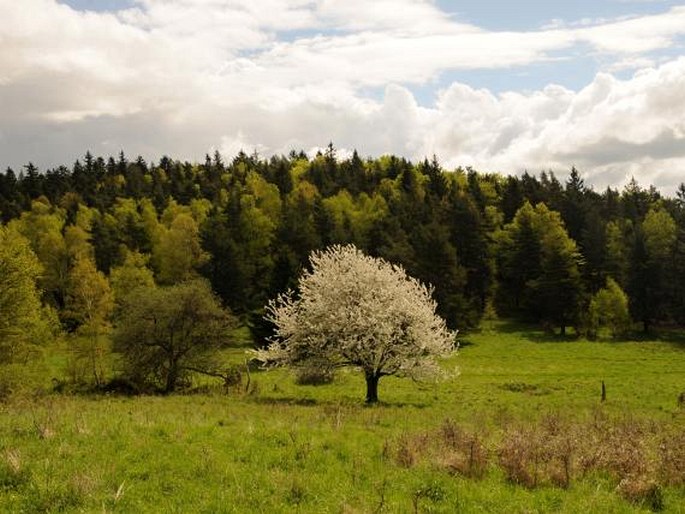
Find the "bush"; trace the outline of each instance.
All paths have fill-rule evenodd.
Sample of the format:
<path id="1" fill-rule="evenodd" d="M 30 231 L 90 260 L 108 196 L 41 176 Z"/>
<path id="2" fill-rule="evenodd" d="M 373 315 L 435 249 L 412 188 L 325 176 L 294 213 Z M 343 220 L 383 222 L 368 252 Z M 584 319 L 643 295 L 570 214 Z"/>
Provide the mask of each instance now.
<path id="1" fill-rule="evenodd" d="M 234 321 L 230 313 L 223 308 L 206 281 L 193 280 L 163 288 L 140 288 L 125 302 L 115 335 L 113 348 L 122 355 L 126 378 L 143 388 L 152 386 L 168 394 L 189 383 L 189 375 L 193 372 L 203 372 L 216 368 L 217 352 L 227 344 Z"/>
<path id="2" fill-rule="evenodd" d="M 486 474 L 489 460 L 489 453 L 484 443 L 478 434 L 467 432 L 450 421 L 448 419 L 443 425 L 440 431 L 441 438 L 444 446 L 441 464 L 451 472 L 470 478 L 481 478 Z"/>
<path id="3" fill-rule="evenodd" d="M 660 477 L 666 484 L 685 486 L 685 429 L 681 431 L 666 435 L 662 439 L 660 443 Z"/>
<path id="4" fill-rule="evenodd" d="M 575 432 L 557 416 L 550 416 L 543 419 L 539 425 L 530 427 L 517 427 L 509 428 L 505 433 L 498 452 L 499 462 L 509 481 L 530 488 L 545 484 L 549 484 L 565 488 L 569 486 L 572 479 L 578 444 Z"/>
<path id="5" fill-rule="evenodd" d="M 622 480 L 616 490 L 627 500 L 634 504 L 645 507 L 653 511 L 661 511 L 664 507 L 664 503 L 662 489 L 657 483 L 652 480 L 646 479 L 642 477 L 629 477 Z"/>
<path id="6" fill-rule="evenodd" d="M 626 334 L 629 330 L 632 323 L 629 312 L 628 296 L 612 278 L 608 278 L 605 287 L 601 289 L 595 294 L 590 303 L 588 315 L 588 329 L 590 337 L 596 337 L 600 328 L 605 327 L 609 329 L 612 337 L 617 338 Z"/>

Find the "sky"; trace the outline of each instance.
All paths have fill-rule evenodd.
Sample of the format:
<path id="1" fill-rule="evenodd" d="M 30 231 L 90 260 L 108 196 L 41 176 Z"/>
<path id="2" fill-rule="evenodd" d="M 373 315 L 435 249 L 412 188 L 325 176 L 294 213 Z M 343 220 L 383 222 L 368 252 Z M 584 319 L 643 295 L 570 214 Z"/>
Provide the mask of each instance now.
<path id="1" fill-rule="evenodd" d="M 574 165 L 593 188 L 621 187 L 632 177 L 671 196 L 685 177 L 685 2 L 662 0 L 489 1 L 403 0 L 0 0 L 0 166 L 19 170 L 30 161 L 43 169 L 71 163 L 89 151 L 96 155 L 141 155 L 149 161 L 165 155 L 197 163 L 218 149 L 227 159 L 242 150 L 268 156 L 302 149 L 312 153 L 332 142 L 342 158 L 356 148 L 362 157 L 396 154 L 416 161 L 436 156 L 445 169 L 470 166 L 477 170 L 509 174 L 553 170 L 562 180 Z"/>

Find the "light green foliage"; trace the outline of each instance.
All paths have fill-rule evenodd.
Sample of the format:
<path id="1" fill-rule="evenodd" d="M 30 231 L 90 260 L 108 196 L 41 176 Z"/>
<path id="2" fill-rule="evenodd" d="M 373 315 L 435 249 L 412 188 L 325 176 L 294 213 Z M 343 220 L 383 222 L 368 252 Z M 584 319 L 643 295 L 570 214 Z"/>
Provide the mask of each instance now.
<path id="1" fill-rule="evenodd" d="M 138 203 L 138 209 L 140 212 L 140 219 L 143 227 L 153 246 L 158 243 L 161 225 L 158 218 L 158 214 L 153 204 L 149 198 L 143 198 Z"/>
<path id="2" fill-rule="evenodd" d="M 629 312 L 628 297 L 615 280 L 608 278 L 606 286 L 598 291 L 592 299 L 589 308 L 589 314 L 591 329 L 594 334 L 602 327 L 608 328 L 613 338 L 617 338 L 627 333 L 630 329 L 632 323 Z"/>
<path id="3" fill-rule="evenodd" d="M 274 238 L 277 225 L 270 215 L 258 206 L 258 199 L 251 195 L 243 195 L 240 199 L 240 230 L 241 242 L 245 248 L 240 248 L 246 253 L 248 260 L 263 258 L 270 259 L 270 245 Z"/>
<path id="4" fill-rule="evenodd" d="M 276 236 L 277 225 L 273 218 L 258 205 L 263 204 L 258 198 L 249 194 L 243 194 L 240 199 L 240 206 L 239 229 L 236 234 L 236 252 L 235 257 L 238 262 L 233 264 L 239 271 L 242 280 L 241 284 L 247 296 L 252 298 L 267 289 L 270 278 L 270 273 L 273 266 L 273 255 L 272 244 Z"/>
<path id="5" fill-rule="evenodd" d="M 152 204 L 147 200 L 138 201 L 127 198 L 118 198 L 112 210 L 112 214 L 116 221 L 112 225 L 116 228 L 116 232 L 123 238 L 123 243 L 127 245 L 130 250 L 149 251 L 151 243 L 157 235 L 158 227 L 157 215 Z M 119 264 L 118 260 L 114 265 Z"/>
<path id="6" fill-rule="evenodd" d="M 201 247 L 199 235 L 199 225 L 189 212 L 175 205 L 171 204 L 162 217 L 163 224 L 159 226 L 158 238 L 153 247 L 153 261 L 156 265 L 158 270 L 157 279 L 160 284 L 174 284 L 196 276 L 196 270 L 207 260 L 207 256 Z"/>
<path id="7" fill-rule="evenodd" d="M 69 274 L 69 282 L 67 293 L 66 309 L 73 320 L 85 331 L 97 330 L 107 325 L 114 306 L 112 292 L 107 278 L 102 272 L 98 271 L 92 259 L 86 256 L 78 255 Z"/>
<path id="8" fill-rule="evenodd" d="M 149 198 L 144 198 L 139 201 L 138 208 L 140 212 L 141 218 L 149 233 L 153 233 L 157 225 L 158 221 L 158 215 L 156 210 L 152 202 Z"/>
<path id="9" fill-rule="evenodd" d="M 119 226 L 124 227 L 128 223 L 132 222 L 134 223 L 140 221 L 141 217 L 138 211 L 136 199 L 130 198 L 117 198 L 112 208 L 112 213 L 118 222 Z"/>
<path id="10" fill-rule="evenodd" d="M 70 342 L 71 353 L 69 362 L 70 376 L 73 383 L 86 382 L 86 377 L 91 376 L 94 384 L 98 386 L 104 383 L 111 341 L 106 336 L 110 330 L 110 319 L 114 306 L 113 295 L 107 279 L 103 273 L 98 271 L 92 258 L 82 255 L 78 255 L 70 271 L 65 310 L 63 317 L 67 319 L 80 337 L 72 338 Z"/>
<path id="11" fill-rule="evenodd" d="M 675 222 L 669 213 L 662 208 L 653 208 L 648 212 L 642 225 L 642 229 L 644 233 L 646 249 L 650 260 L 657 262 L 669 258 L 672 254 L 676 240 L 677 234 Z"/>
<path id="12" fill-rule="evenodd" d="M 212 369 L 217 365 L 217 351 L 227 344 L 233 322 L 231 314 L 224 310 L 206 282 L 202 280 L 193 280 L 162 288 L 139 288 L 129 296 L 118 319 L 114 340 L 114 349 L 121 354 L 126 376 L 142 387 L 154 387 L 166 392 L 172 392 L 187 381 L 191 371 Z"/>
<path id="13" fill-rule="evenodd" d="M 76 217 L 74 221 L 74 225 L 82 229 L 87 232 L 90 232 L 95 218 L 98 214 L 97 209 L 88 207 L 82 203 L 78 203 L 77 208 Z"/>
<path id="14" fill-rule="evenodd" d="M 280 197 L 279 191 L 277 186 L 268 182 L 263 178 L 254 172 L 250 172 L 247 176 L 246 181 L 246 193 L 255 199 L 255 206 L 270 219 L 274 226 L 278 224 L 282 214 L 282 203 Z"/>
<path id="15" fill-rule="evenodd" d="M 122 265 L 112 268 L 110 275 L 110 282 L 116 305 L 121 306 L 125 303 L 128 296 L 135 293 L 138 288 L 152 288 L 155 286 L 153 273 L 148 266 L 149 257 L 137 252 L 127 252 Z"/>
<path id="16" fill-rule="evenodd" d="M 608 270 L 615 279 L 621 284 L 625 284 L 627 279 L 629 268 L 629 258 L 625 235 L 624 234 L 625 230 L 618 221 L 609 221 L 606 226 L 606 261 Z M 627 228 L 631 230 L 632 226 Z"/>
<path id="17" fill-rule="evenodd" d="M 70 225 L 64 228 L 64 240 L 66 249 L 66 253 L 72 266 L 75 260 L 82 258 L 83 259 L 93 259 L 94 255 L 93 248 L 89 241 L 90 237 L 87 231 L 78 225 Z"/>
<path id="18" fill-rule="evenodd" d="M 369 232 L 376 222 L 384 218 L 388 212 L 387 204 L 381 195 L 370 197 L 364 192 L 354 198 L 346 190 L 342 190 L 335 195 L 323 200 L 323 205 L 329 213 L 334 225 L 331 227 L 330 240 L 337 242 L 354 242 L 361 245 L 366 243 Z"/>
<path id="19" fill-rule="evenodd" d="M 296 183 L 301 181 L 306 174 L 309 167 L 309 162 L 305 159 L 298 159 L 293 162 L 292 167 L 290 172 L 293 180 Z"/>
<path id="20" fill-rule="evenodd" d="M 316 200 L 321 196 L 316 186 L 307 181 L 302 181 L 297 183 L 289 194 L 287 200 L 291 207 L 303 204 L 313 205 Z"/>
<path id="21" fill-rule="evenodd" d="M 493 232 L 498 228 L 502 227 L 503 221 L 503 215 L 501 211 L 496 207 L 491 205 L 486 205 L 484 213 L 484 221 L 486 226 L 490 227 Z"/>
<path id="22" fill-rule="evenodd" d="M 33 347 L 46 343 L 52 338 L 53 320 L 49 312 L 41 307 L 40 292 L 35 284 L 42 270 L 41 264 L 32 250 L 28 240 L 11 227 L 0 226 L 0 364 L 27 359 Z"/>
<path id="23" fill-rule="evenodd" d="M 62 232 L 65 221 L 65 212 L 61 209 L 52 207 L 47 200 L 37 200 L 32 203 L 31 210 L 23 213 L 18 220 L 14 220 L 9 224 L 28 239 L 35 254 L 38 258 L 43 268 L 39 281 L 39 286 L 48 296 L 51 303 L 60 305 L 63 301 L 68 279 L 69 262 L 66 244 Z"/>
<path id="24" fill-rule="evenodd" d="M 192 219 L 192 212 L 188 205 L 182 205 L 172 199 L 164 210 L 159 217 L 159 222 L 168 228 L 179 215 L 184 214 L 190 216 Z"/>
<path id="25" fill-rule="evenodd" d="M 202 198 L 200 199 L 192 199 L 189 206 L 191 214 L 193 218 L 200 225 L 206 220 L 210 211 L 212 207 L 212 203 L 208 199 Z"/>

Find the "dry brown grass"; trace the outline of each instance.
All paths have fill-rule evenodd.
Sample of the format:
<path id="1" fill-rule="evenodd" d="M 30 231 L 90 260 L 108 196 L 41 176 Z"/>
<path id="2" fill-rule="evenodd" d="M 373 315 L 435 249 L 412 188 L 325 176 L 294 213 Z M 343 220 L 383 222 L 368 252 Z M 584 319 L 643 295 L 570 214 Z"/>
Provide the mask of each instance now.
<path id="1" fill-rule="evenodd" d="M 451 472 L 471 478 L 481 478 L 486 474 L 489 462 L 489 451 L 480 436 L 476 433 L 467 431 L 447 419 L 440 430 L 439 434 L 442 450 L 438 458 L 439 465 Z"/>
<path id="2" fill-rule="evenodd" d="M 661 511 L 664 507 L 662 488 L 655 480 L 642 477 L 628 477 L 621 480 L 617 488 L 617 492 L 628 501 L 634 504 L 648 509 L 654 511 Z"/>
<path id="3" fill-rule="evenodd" d="M 436 466 L 453 474 L 479 479 L 486 475 L 494 461 L 504 473 L 508 481 L 530 489 L 543 486 L 567 488 L 576 480 L 598 473 L 616 481 L 616 492 L 632 503 L 657 511 L 663 503 L 661 485 L 683 485 L 685 481 L 685 429 L 672 430 L 668 425 L 629 418 L 609 417 L 600 412 L 583 421 L 571 420 L 555 414 L 544 416 L 534 422 L 506 422 L 494 434 L 481 430 L 469 430 L 447 419 L 438 430 L 412 435 L 404 434 L 395 440 L 387 443 L 383 453 L 399 466 L 409 469 L 422 463 Z"/>
<path id="4" fill-rule="evenodd" d="M 498 449 L 498 461 L 508 479 L 512 482 L 530 488 L 545 484 L 567 488 L 570 484 L 576 465 L 579 444 L 577 435 L 572 429 L 571 425 L 555 415 L 544 417 L 538 424 L 527 426 L 511 426 L 506 428 Z"/>
<path id="5" fill-rule="evenodd" d="M 685 485 L 685 429 L 681 429 L 662 436 L 659 446 L 659 476 L 660 480 L 669 485 Z"/>

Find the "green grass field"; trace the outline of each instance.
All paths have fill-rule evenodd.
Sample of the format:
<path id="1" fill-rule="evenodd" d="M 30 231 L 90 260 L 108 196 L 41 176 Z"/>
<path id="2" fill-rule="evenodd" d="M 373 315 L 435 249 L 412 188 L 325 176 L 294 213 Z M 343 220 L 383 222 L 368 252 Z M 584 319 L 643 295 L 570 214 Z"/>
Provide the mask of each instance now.
<path id="1" fill-rule="evenodd" d="M 252 372 L 250 393 L 240 387 L 224 395 L 219 387 L 200 393 L 162 397 L 81 396 L 56 394 L 20 395 L 0 406 L 0 512 L 343 512 L 638 512 L 661 508 L 667 512 L 685 512 L 685 477 L 672 476 L 685 468 L 685 436 L 685 411 L 676 400 L 685 387 L 685 341 L 674 336 L 662 340 L 618 343 L 559 340 L 528 328 L 500 322 L 490 331 L 463 335 L 459 354 L 444 364 L 453 377 L 432 385 L 388 377 L 380 380 L 380 405 L 364 406 L 364 378 L 355 370 L 341 371 L 331 385 L 299 386 L 288 371 Z M 543 463 L 536 467 L 541 479 L 535 484 L 514 484 L 498 459 L 514 433 L 525 434 L 517 444 L 527 445 L 533 434 L 551 446 L 573 432 L 577 448 L 617 444 L 642 446 L 646 461 L 625 471 L 636 479 L 657 484 L 658 500 L 641 491 L 632 496 L 621 481 L 623 474 L 591 464 L 581 473 L 582 458 L 572 464 L 572 479 L 564 485 L 545 479 Z M 447 443 L 447 427 L 456 427 L 477 442 L 483 457 L 480 474 L 458 462 L 459 443 Z M 670 475 L 664 475 L 658 464 L 663 443 L 674 450 Z M 244 349 L 235 349 L 228 356 L 239 363 L 244 357 Z M 600 402 L 601 380 L 606 384 L 607 401 Z M 551 430 L 549 419 L 563 428 Z"/>

